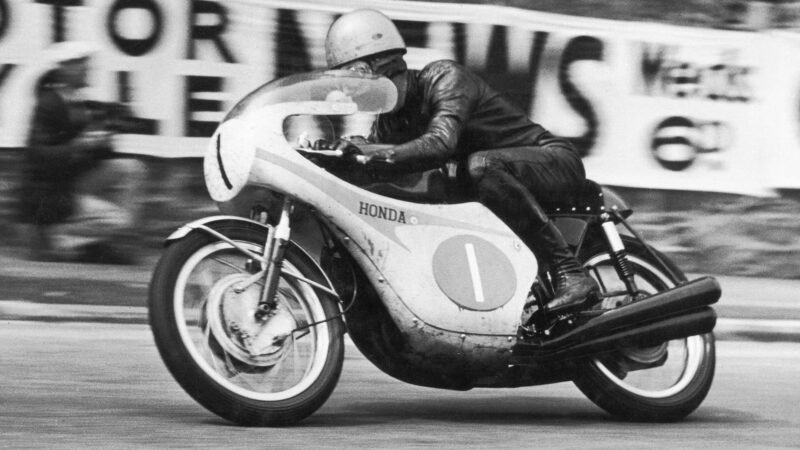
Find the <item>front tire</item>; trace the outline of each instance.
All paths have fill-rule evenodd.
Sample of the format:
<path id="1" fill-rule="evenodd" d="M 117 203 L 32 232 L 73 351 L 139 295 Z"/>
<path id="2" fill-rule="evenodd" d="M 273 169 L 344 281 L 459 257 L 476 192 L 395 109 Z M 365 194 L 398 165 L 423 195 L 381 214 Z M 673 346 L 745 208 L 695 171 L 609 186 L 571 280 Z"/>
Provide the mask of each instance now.
<path id="1" fill-rule="evenodd" d="M 289 272 L 325 284 L 302 251 L 290 246 L 287 251 L 276 297 L 281 312 L 262 325 L 249 323 L 260 295 L 263 280 L 255 282 L 242 291 L 253 270 L 246 269 L 247 255 L 204 231 L 194 231 L 166 249 L 152 277 L 148 301 L 150 325 L 161 357 L 173 376 L 188 394 L 207 409 L 228 420 L 241 425 L 282 426 L 294 424 L 317 410 L 331 394 L 341 373 L 344 352 L 343 327 L 336 302 L 305 283 L 285 274 Z M 233 222 L 213 227 L 240 245 L 258 254 L 262 253 L 267 234 L 257 226 Z M 306 324 L 329 320 L 304 329 Z M 282 329 L 273 335 L 271 329 Z"/>
<path id="2" fill-rule="evenodd" d="M 712 333 L 670 341 L 659 346 L 648 347 L 622 348 L 582 364 L 574 381 L 577 387 L 591 400 L 609 413 L 626 420 L 659 422 L 680 420 L 695 410 L 705 398 L 713 381 L 715 366 L 715 341 Z M 669 267 L 676 276 L 672 277 L 646 250 L 644 246 L 634 239 L 623 236 L 628 258 L 634 271 L 639 289 L 651 294 L 668 289 L 685 280 L 685 276 L 673 265 Z M 579 259 L 600 284 L 604 292 L 625 289 L 614 270 L 605 246 L 594 245 L 579 254 Z M 611 297 L 604 300 L 603 308 L 614 307 L 614 302 L 624 303 L 631 300 Z"/>

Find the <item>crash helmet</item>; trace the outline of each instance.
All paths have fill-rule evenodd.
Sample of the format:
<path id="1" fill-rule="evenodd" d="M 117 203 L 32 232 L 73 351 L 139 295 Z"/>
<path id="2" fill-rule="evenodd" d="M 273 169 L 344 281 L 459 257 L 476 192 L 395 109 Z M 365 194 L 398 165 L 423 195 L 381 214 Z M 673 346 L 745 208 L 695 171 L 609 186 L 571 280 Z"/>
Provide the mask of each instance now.
<path id="1" fill-rule="evenodd" d="M 325 44 L 326 59 L 328 68 L 338 68 L 350 62 L 374 55 L 395 51 L 406 53 L 406 44 L 394 23 L 386 16 L 380 12 L 372 9 L 358 9 L 345 14 L 338 18 L 330 27 L 327 33 Z"/>

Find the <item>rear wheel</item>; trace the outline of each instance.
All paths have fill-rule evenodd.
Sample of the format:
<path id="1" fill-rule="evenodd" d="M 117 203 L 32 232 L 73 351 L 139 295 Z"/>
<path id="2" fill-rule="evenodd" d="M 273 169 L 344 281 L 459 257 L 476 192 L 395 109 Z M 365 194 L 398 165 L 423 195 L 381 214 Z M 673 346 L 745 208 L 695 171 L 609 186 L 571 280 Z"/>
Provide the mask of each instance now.
<path id="1" fill-rule="evenodd" d="M 596 404 L 610 413 L 625 419 L 639 421 L 668 421 L 679 420 L 694 411 L 706 397 L 713 379 L 715 367 L 715 341 L 712 333 L 669 341 L 652 347 L 625 347 L 591 360 L 582 365 L 574 382 L 581 391 Z M 623 237 L 630 263 L 635 273 L 637 284 L 642 294 L 649 295 L 671 288 L 686 278 L 672 266 L 679 279 L 674 279 L 659 265 L 638 241 L 627 237 Z M 605 246 L 597 245 L 584 250 L 579 257 L 592 276 L 597 279 L 603 292 L 624 291 L 625 287 L 613 267 Z M 627 296 L 607 297 L 599 307 L 610 308 L 620 306 L 635 300 Z"/>
<path id="2" fill-rule="evenodd" d="M 267 320 L 256 320 L 254 314 L 260 298 L 262 280 L 253 282 L 253 266 L 246 254 L 202 231 L 195 231 L 166 249 L 154 273 L 151 283 L 149 301 L 150 324 L 161 356 L 169 370 L 185 391 L 206 408 L 222 417 L 239 424 L 273 426 L 292 424 L 311 414 L 325 402 L 337 383 L 343 363 L 343 328 L 335 301 L 288 273 L 324 283 L 302 253 L 291 246 L 287 253 L 276 296 L 277 307 Z M 261 254 L 267 233 L 253 225 L 233 223 L 214 228 L 252 252 Z M 310 327 L 304 326 L 327 319 L 331 320 Z"/>

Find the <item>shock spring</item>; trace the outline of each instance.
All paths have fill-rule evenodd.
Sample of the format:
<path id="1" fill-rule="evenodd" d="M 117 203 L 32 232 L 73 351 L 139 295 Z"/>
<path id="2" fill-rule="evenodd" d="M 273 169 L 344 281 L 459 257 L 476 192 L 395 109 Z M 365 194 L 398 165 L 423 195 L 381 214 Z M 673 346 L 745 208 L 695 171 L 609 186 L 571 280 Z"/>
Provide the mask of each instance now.
<path id="1" fill-rule="evenodd" d="M 631 296 L 635 296 L 638 291 L 634 277 L 634 272 L 631 266 L 623 243 L 615 224 L 609 215 L 605 213 L 600 217 L 603 221 L 602 226 L 609 248 L 609 255 L 616 272 L 625 285 L 628 292 Z"/>

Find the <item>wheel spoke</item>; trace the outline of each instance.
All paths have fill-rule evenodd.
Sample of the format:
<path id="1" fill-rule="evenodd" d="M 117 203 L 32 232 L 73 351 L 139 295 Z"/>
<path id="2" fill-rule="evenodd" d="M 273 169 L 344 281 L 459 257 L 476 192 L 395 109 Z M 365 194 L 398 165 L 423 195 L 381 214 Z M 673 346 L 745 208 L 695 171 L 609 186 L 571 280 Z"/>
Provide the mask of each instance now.
<path id="1" fill-rule="evenodd" d="M 244 268 L 218 256 L 216 257 L 210 258 L 210 260 L 212 260 L 230 268 L 234 269 L 236 271 L 241 273 L 246 272 Z"/>
<path id="2" fill-rule="evenodd" d="M 605 283 L 598 269 L 598 266 L 593 266 L 591 269 L 595 276 L 594 278 L 595 278 L 598 283 L 600 287 L 601 292 L 607 292 L 608 290 L 605 285 Z"/>

